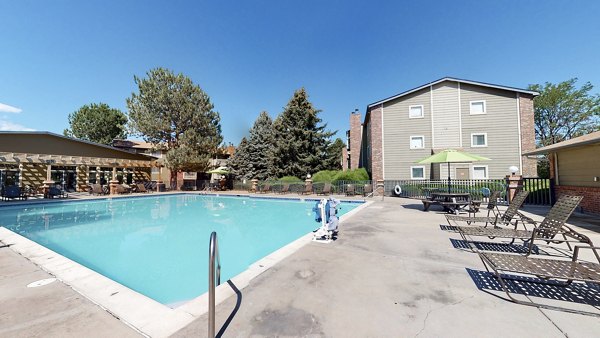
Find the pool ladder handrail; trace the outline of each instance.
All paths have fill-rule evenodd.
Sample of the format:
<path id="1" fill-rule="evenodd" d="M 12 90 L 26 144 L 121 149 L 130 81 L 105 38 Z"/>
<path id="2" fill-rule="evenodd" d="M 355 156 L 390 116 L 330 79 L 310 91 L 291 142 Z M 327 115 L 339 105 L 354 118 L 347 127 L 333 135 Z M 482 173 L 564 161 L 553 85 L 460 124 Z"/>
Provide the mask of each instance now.
<path id="1" fill-rule="evenodd" d="M 213 231 L 210 236 L 209 251 L 209 290 L 208 325 L 208 337 L 215 337 L 215 298 L 216 286 L 220 285 L 220 278 L 221 268 L 219 251 L 218 246 L 217 233 Z"/>

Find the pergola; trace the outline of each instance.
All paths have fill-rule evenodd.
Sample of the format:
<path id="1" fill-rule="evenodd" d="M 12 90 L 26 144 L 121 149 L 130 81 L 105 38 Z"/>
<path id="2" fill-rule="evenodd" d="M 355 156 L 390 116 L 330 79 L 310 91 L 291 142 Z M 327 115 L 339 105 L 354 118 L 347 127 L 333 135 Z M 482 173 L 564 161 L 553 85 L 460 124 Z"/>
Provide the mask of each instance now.
<path id="1" fill-rule="evenodd" d="M 12 163 L 19 164 L 23 163 L 36 164 L 44 164 L 49 165 L 56 164 L 74 166 L 80 165 L 93 166 L 100 166 L 117 168 L 118 167 L 128 168 L 133 167 L 143 167 L 147 168 L 163 166 L 155 160 L 138 160 L 111 158 L 76 156 L 45 154 L 14 153 L 8 152 L 0 152 L 0 163 Z"/>

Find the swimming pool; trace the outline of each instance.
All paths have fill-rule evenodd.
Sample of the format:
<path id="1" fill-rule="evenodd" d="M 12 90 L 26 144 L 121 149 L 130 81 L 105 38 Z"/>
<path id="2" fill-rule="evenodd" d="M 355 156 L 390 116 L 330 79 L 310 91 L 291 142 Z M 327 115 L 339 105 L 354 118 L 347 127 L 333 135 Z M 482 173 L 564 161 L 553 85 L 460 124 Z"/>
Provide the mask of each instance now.
<path id="1" fill-rule="evenodd" d="M 222 268 L 222 280 L 226 280 L 244 271 L 253 263 L 316 228 L 318 224 L 314 222 L 311 209 L 316 202 L 293 199 L 274 199 L 179 194 L 145 197 L 138 197 L 4 207 L 0 208 L 0 225 L 5 227 L 161 303 L 171 305 L 194 298 L 207 291 L 208 237 L 213 230 L 218 232 Z M 360 204 L 343 202 L 339 211 L 342 216 Z"/>

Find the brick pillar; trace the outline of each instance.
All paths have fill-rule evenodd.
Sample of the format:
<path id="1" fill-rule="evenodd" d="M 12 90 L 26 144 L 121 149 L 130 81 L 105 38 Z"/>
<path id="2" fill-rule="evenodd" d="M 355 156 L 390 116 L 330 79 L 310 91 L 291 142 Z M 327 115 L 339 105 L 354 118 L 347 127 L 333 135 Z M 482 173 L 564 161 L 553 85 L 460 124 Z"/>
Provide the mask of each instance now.
<path id="1" fill-rule="evenodd" d="M 361 114 L 356 111 L 350 114 L 350 168 L 355 169 L 359 167 L 359 163 L 361 146 L 362 137 L 361 118 Z"/>
<path id="2" fill-rule="evenodd" d="M 384 179 L 383 174 L 383 150 L 382 127 L 382 106 L 375 108 L 370 111 L 369 125 L 370 131 L 370 139 L 368 142 L 371 147 L 371 156 L 370 160 L 372 180 L 375 181 Z"/>
<path id="3" fill-rule="evenodd" d="M 521 124 L 520 128 L 521 134 L 521 148 L 522 154 L 536 149 L 535 134 L 534 113 L 533 96 L 521 93 L 519 95 L 520 120 Z M 530 159 L 525 156 L 522 156 L 522 164 L 521 173 L 526 177 L 537 177 L 537 161 L 534 159 Z"/>

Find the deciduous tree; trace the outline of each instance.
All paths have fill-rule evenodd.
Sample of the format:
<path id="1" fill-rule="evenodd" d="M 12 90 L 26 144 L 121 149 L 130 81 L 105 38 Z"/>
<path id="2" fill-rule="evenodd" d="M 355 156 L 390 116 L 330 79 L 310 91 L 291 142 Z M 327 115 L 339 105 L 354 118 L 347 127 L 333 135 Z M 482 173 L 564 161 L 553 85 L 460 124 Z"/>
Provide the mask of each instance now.
<path id="1" fill-rule="evenodd" d="M 576 89 L 577 78 L 575 78 L 556 84 L 547 82 L 543 85 L 537 84 L 528 87 L 541 94 L 534 99 L 535 119 L 535 127 L 536 139 L 539 146 L 545 146 L 588 133 L 600 129 L 600 95 L 594 95 L 590 93 L 593 88 L 592 84 L 588 82 Z"/>
<path id="2" fill-rule="evenodd" d="M 69 128 L 64 130 L 63 135 L 107 145 L 111 145 L 114 139 L 123 139 L 127 137 L 126 125 L 127 123 L 127 117 L 122 111 L 110 107 L 104 103 L 94 103 L 83 106 L 68 116 Z"/>

